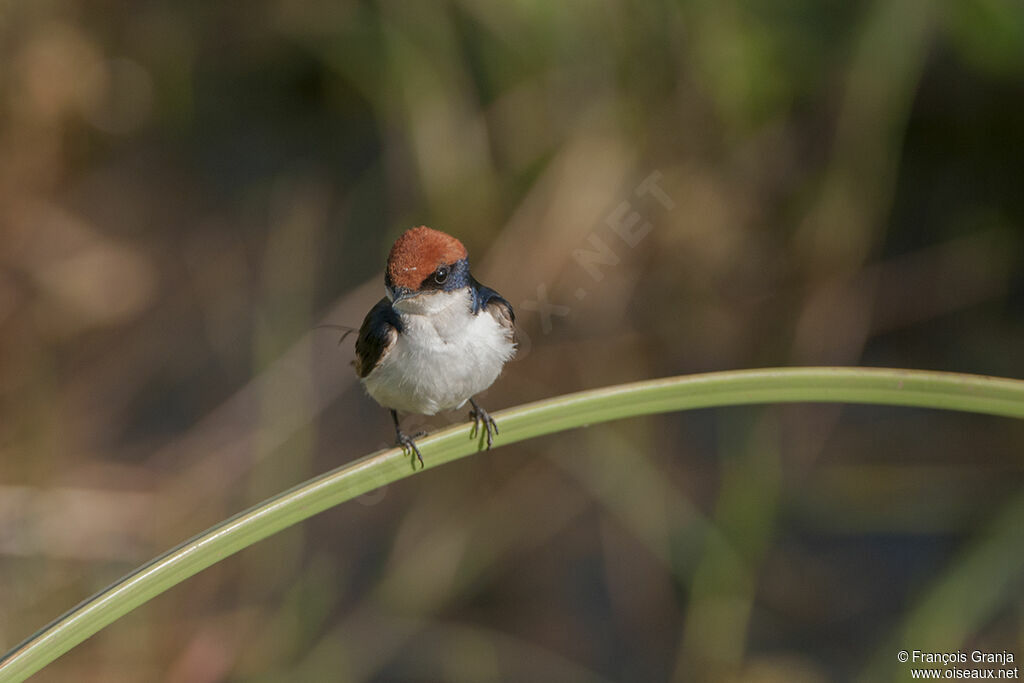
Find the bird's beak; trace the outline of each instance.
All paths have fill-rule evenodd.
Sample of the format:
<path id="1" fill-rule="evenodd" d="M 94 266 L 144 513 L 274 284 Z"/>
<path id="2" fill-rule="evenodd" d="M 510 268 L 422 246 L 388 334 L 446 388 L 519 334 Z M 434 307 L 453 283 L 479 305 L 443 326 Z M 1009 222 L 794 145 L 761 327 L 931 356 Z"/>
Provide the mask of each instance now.
<path id="1" fill-rule="evenodd" d="M 405 287 L 388 287 L 387 292 L 388 296 L 393 304 L 397 303 L 403 300 L 411 298 L 419 294 L 417 292 Z"/>

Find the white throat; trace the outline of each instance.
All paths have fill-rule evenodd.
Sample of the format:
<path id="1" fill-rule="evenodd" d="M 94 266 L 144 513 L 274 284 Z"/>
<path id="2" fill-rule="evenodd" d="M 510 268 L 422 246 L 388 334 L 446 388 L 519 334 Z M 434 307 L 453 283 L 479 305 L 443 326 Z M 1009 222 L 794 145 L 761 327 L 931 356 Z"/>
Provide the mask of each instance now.
<path id="1" fill-rule="evenodd" d="M 433 316 L 442 313 L 448 309 L 459 304 L 467 299 L 471 295 L 468 288 L 452 291 L 435 290 L 421 293 L 409 298 L 402 299 L 392 305 L 400 314 Z"/>

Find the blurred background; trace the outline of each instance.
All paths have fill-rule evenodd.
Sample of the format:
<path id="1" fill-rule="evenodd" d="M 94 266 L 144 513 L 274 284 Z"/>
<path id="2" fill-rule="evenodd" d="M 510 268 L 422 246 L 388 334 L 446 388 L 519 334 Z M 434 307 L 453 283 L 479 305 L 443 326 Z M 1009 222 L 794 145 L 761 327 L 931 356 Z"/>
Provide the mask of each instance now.
<path id="1" fill-rule="evenodd" d="M 1024 10 L 1017 0 L 540 2 L 535 0 L 148 2 L 0 2 L 0 652 L 147 559 L 263 498 L 392 443 L 391 419 L 354 382 L 352 339 L 322 325 L 356 325 L 382 293 L 383 259 L 400 231 L 422 223 L 455 234 L 469 247 L 476 277 L 511 300 L 519 316 L 522 350 L 481 401 L 490 411 L 571 391 L 660 376 L 761 366 L 831 364 L 908 367 L 1024 377 Z M 118 621 L 37 675 L 40 681 L 756 681 L 907 680 L 898 649 L 1009 651 L 1024 659 L 1024 423 L 1008 419 L 913 409 L 817 405 L 704 410 L 606 424 L 505 447 L 403 481 L 327 512 L 228 559 Z M 463 413 L 405 419 L 407 431 L 439 428 L 467 418 Z"/>

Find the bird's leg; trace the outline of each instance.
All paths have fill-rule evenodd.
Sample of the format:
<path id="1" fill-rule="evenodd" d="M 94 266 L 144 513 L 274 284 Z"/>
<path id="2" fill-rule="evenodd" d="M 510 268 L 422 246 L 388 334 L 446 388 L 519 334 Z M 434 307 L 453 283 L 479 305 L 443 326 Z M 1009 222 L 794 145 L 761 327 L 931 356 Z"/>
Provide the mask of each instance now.
<path id="1" fill-rule="evenodd" d="M 488 450 L 492 447 L 493 437 L 499 433 L 498 427 L 494 419 L 482 408 L 477 404 L 473 398 L 468 399 L 473 407 L 469 415 L 474 423 L 471 433 L 471 437 L 475 437 L 479 432 L 480 427 L 482 423 L 486 436 L 486 445 Z"/>
<path id="2" fill-rule="evenodd" d="M 396 410 L 392 409 L 390 411 L 395 427 L 397 440 L 397 444 L 411 456 L 416 456 L 412 463 L 414 471 L 415 469 L 415 459 L 419 459 L 420 467 L 422 470 L 424 466 L 422 455 L 420 451 L 415 443 L 415 439 L 427 434 L 422 431 L 410 436 L 401 431 Z"/>

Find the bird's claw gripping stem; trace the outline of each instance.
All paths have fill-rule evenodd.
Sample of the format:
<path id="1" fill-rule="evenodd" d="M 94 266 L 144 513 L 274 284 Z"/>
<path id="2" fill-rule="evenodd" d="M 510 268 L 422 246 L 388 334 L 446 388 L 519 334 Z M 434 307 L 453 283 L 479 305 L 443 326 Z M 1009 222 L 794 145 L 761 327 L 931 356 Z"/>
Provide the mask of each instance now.
<path id="1" fill-rule="evenodd" d="M 417 458 L 420 464 L 420 469 L 424 469 L 424 463 L 422 455 L 418 447 L 415 442 L 416 439 L 426 435 L 426 432 L 422 431 L 410 436 L 396 429 L 397 440 L 395 444 L 402 448 L 407 454 L 414 458 L 412 464 L 414 471 Z"/>
<path id="2" fill-rule="evenodd" d="M 418 432 L 410 436 L 401 431 L 398 416 L 396 410 L 392 409 L 390 411 L 394 424 L 396 435 L 396 445 L 400 446 L 408 455 L 416 457 L 412 462 L 413 469 L 415 470 L 415 463 L 418 458 L 420 465 L 420 469 L 424 469 L 424 463 L 422 455 L 418 447 L 415 442 L 416 439 L 426 435 L 425 431 Z"/>
<path id="3" fill-rule="evenodd" d="M 480 432 L 481 423 L 485 432 L 486 447 L 489 451 L 492 445 L 494 436 L 499 434 L 499 430 L 497 424 L 493 418 L 471 398 L 470 402 L 472 406 L 469 416 L 473 421 L 473 426 L 470 433 L 471 437 L 476 437 Z"/>

